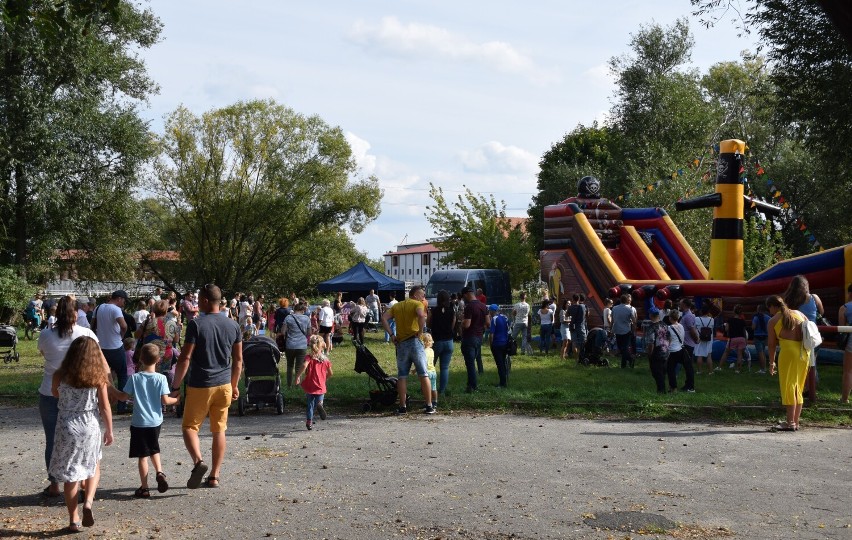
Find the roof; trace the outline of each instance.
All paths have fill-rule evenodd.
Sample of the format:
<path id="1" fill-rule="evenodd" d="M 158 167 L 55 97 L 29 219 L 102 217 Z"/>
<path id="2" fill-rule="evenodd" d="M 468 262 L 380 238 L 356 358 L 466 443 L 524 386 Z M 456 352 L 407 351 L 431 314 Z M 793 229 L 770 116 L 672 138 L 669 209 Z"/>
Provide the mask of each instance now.
<path id="1" fill-rule="evenodd" d="M 501 219 L 508 223 L 511 229 L 514 229 L 520 227 L 521 233 L 526 233 L 526 229 L 527 223 L 529 218 L 519 217 L 507 217 Z"/>
<path id="2" fill-rule="evenodd" d="M 403 248 L 395 252 L 390 252 L 384 255 L 402 255 L 406 254 L 427 253 L 437 253 L 442 251 L 433 245 L 434 244 L 429 243 L 429 244 L 420 245 L 412 247 Z"/>
<path id="3" fill-rule="evenodd" d="M 378 291 L 405 291 L 405 283 L 387 276 L 368 266 L 362 261 L 346 271 L 317 285 L 317 291 L 322 292 L 344 292 L 367 291 L 371 289 Z"/>

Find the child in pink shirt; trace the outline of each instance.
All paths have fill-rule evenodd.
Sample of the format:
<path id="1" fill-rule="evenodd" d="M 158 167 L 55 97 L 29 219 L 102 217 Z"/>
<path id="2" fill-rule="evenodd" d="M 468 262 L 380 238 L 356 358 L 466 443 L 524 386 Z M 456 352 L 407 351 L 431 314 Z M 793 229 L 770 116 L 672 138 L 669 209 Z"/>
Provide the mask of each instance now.
<path id="1" fill-rule="evenodd" d="M 310 336 L 309 343 L 310 352 L 306 355 L 305 360 L 296 376 L 295 383 L 301 385 L 306 394 L 307 403 L 306 420 L 306 426 L 308 430 L 312 429 L 315 408 L 322 420 L 326 420 L 326 412 L 323 405 L 327 378 L 333 375 L 331 363 L 323 351 L 327 347 L 323 336 L 315 334 Z"/>

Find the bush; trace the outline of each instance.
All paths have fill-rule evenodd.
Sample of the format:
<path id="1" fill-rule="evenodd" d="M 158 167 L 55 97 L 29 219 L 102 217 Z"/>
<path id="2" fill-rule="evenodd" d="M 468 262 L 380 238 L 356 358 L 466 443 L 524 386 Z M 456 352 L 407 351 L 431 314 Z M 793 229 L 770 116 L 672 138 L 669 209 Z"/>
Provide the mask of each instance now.
<path id="1" fill-rule="evenodd" d="M 8 324 L 14 316 L 23 310 L 28 302 L 37 291 L 37 287 L 28 283 L 18 272 L 15 266 L 0 266 L 0 323 Z"/>

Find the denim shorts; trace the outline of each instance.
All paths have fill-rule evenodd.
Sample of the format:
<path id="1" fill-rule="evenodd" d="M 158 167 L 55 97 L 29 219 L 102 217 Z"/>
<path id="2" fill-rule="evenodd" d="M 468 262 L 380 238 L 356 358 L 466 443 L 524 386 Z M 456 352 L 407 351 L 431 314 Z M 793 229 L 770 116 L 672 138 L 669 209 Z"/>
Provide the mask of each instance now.
<path id="1" fill-rule="evenodd" d="M 753 340 L 753 344 L 755 348 L 757 354 L 760 354 L 761 352 L 766 353 L 767 345 L 767 336 L 762 336 L 760 337 L 755 337 Z"/>
<path id="2" fill-rule="evenodd" d="M 424 346 L 421 340 L 415 336 L 399 343 L 396 349 L 396 353 L 398 373 L 398 378 L 407 378 L 413 364 L 418 376 L 424 377 L 427 376 L 426 356 Z"/>

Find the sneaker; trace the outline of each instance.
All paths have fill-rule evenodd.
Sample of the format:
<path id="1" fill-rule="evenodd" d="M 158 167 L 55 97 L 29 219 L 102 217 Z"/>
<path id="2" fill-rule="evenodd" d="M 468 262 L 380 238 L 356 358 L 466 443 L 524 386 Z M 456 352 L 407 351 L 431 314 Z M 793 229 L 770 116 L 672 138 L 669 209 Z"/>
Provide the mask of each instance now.
<path id="1" fill-rule="evenodd" d="M 766 370 L 765 369 L 761 369 L 756 372 L 758 374 L 766 374 Z"/>
<path id="2" fill-rule="evenodd" d="M 432 406 L 436 411 L 438 408 L 438 402 L 433 402 Z"/>
<path id="3" fill-rule="evenodd" d="M 716 372 L 720 372 L 722 371 L 721 367 L 717 367 L 712 371 Z"/>
<path id="4" fill-rule="evenodd" d="M 317 411 L 319 415 L 320 419 L 325 420 L 327 419 L 327 414 L 322 403 L 318 403 L 316 406 Z"/>
<path id="5" fill-rule="evenodd" d="M 729 363 L 729 369 L 732 368 L 734 368 L 735 364 L 731 363 L 730 365 Z"/>
<path id="6" fill-rule="evenodd" d="M 396 414 L 399 415 L 403 415 L 407 413 L 407 408 L 405 407 L 400 407 L 396 410 Z"/>
<path id="7" fill-rule="evenodd" d="M 307 422 L 306 420 L 306 427 L 308 430 L 312 430 L 312 421 L 308 420 Z"/>
<path id="8" fill-rule="evenodd" d="M 686 392 L 689 393 L 694 393 L 696 392 L 695 389 L 687 389 Z"/>
<path id="9" fill-rule="evenodd" d="M 431 405 L 428 405 L 423 408 L 423 413 L 431 415 L 436 413 L 436 411 L 435 407 Z"/>

